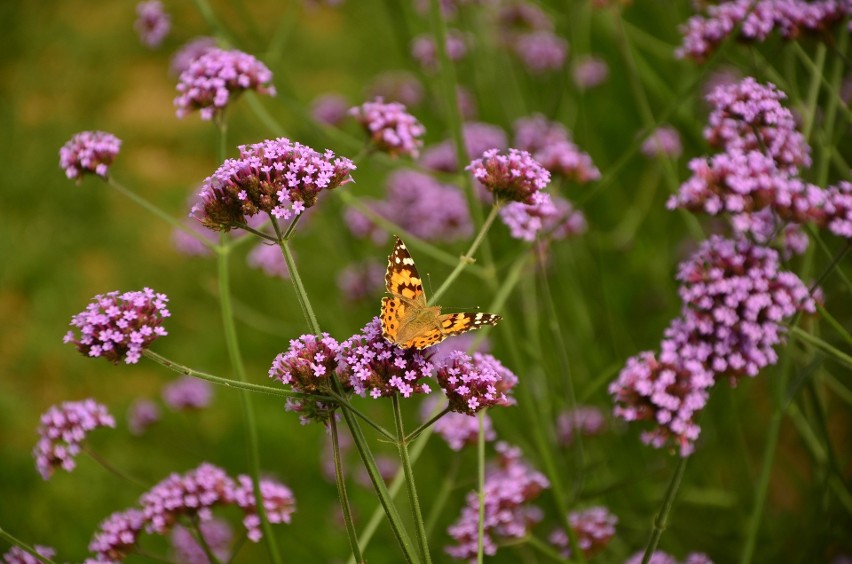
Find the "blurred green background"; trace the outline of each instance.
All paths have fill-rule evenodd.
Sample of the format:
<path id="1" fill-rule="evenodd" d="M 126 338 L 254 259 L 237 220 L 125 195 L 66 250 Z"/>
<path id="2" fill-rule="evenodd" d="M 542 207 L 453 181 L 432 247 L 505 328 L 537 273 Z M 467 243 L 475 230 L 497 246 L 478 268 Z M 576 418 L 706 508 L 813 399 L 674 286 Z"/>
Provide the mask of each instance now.
<path id="1" fill-rule="evenodd" d="M 69 321 L 96 293 L 151 287 L 171 297 L 168 335 L 153 348 L 176 362 L 229 377 L 216 292 L 215 260 L 181 256 L 171 242 L 171 228 L 96 179 L 75 186 L 58 167 L 58 150 L 75 132 L 101 128 L 124 140 L 111 175 L 178 218 L 186 215 L 188 195 L 217 167 L 215 126 L 193 115 L 179 121 L 174 115 L 175 77 L 169 75 L 169 58 L 185 40 L 213 33 L 192 2 L 165 1 L 174 28 L 159 50 L 143 48 L 133 30 L 134 2 L 46 1 L 0 3 L 1 115 L 0 292 L 0 525 L 25 541 L 56 547 L 59 561 L 82 561 L 92 533 L 105 516 L 133 505 L 141 492 L 82 456 L 74 473 L 59 472 L 45 483 L 35 471 L 32 455 L 39 415 L 54 403 L 93 397 L 110 407 L 119 427 L 91 434 L 92 447 L 115 465 L 151 483 L 209 461 L 237 474 L 249 469 L 238 396 L 218 388 L 211 408 L 194 414 L 164 412 L 163 420 L 139 438 L 129 434 L 124 413 L 136 397 L 155 398 L 173 375 L 147 361 L 128 367 L 85 358 L 61 341 Z M 550 397 L 548 417 L 566 405 L 563 377 L 547 321 L 554 314 L 559 321 L 580 400 L 612 411 L 606 387 L 630 355 L 657 347 L 667 323 L 680 309 L 674 277 L 677 262 L 695 247 L 683 217 L 663 208 L 669 189 L 665 168 L 636 154 L 594 198 L 590 186 L 569 188 L 566 196 L 581 203 L 590 225 L 589 234 L 554 247 L 549 276 L 557 311 L 548 312 L 529 272 L 501 313 L 514 328 L 525 363 L 513 367 L 506 352 L 507 330 L 499 327 L 490 334 L 492 352 L 519 375 L 524 386 Z M 630 149 L 645 124 L 622 51 L 625 32 L 653 114 L 677 107 L 670 120 L 683 135 L 685 152 L 674 173 L 684 179 L 688 158 L 709 152 L 700 135 L 706 113 L 696 91 L 679 101 L 678 94 L 710 69 L 672 58 L 678 27 L 691 13 L 689 2 L 647 1 L 625 10 L 592 11 L 587 2 L 545 5 L 576 56 L 594 51 L 610 65 L 610 79 L 592 93 L 580 93 L 566 76 L 530 77 L 504 53 L 461 61 L 458 76 L 476 94 L 480 119 L 509 129 L 514 120 L 537 111 L 565 123 L 604 174 Z M 353 157 L 362 137 L 353 123 L 331 136 L 306 119 L 302 109 L 318 94 L 336 90 L 357 105 L 378 72 L 415 69 L 406 41 L 429 28 L 408 3 L 351 1 L 335 8 L 270 1 L 219 0 L 211 5 L 238 47 L 261 58 L 272 68 L 279 97 L 259 100 L 290 138 Z M 701 421 L 703 432 L 661 547 L 680 558 L 690 551 L 705 551 L 719 563 L 735 560 L 740 551 L 773 404 L 767 391 L 777 366 L 733 390 L 718 385 Z M 814 441 L 832 445 L 836 470 L 815 452 L 802 426 L 785 417 L 757 552 L 758 562 L 816 562 L 852 552 L 850 504 L 831 484 L 839 470 L 847 497 L 851 473 L 849 400 L 817 383 L 797 396 L 793 404 L 807 421 L 815 422 L 817 401 L 827 416 Z M 257 395 L 263 469 L 293 488 L 299 505 L 292 524 L 275 528 L 287 562 L 341 561 L 349 552 L 337 511 L 335 486 L 322 477 L 324 430 L 300 425 L 277 398 Z M 640 444 L 637 431 L 611 421 L 608 434 L 586 441 L 587 468 L 579 505 L 604 504 L 619 517 L 618 534 L 600 561 L 620 561 L 643 546 L 676 459 Z M 378 299 L 352 306 L 341 297 L 334 280 L 348 261 L 370 257 L 384 261 L 390 248 L 352 239 L 343 253 L 337 242 L 350 236 L 341 220 L 341 203 L 330 197 L 295 238 L 295 252 L 322 327 L 342 341 L 378 313 Z M 305 327 L 290 284 L 245 267 L 243 246 L 232 265 L 242 347 L 252 381 L 266 383 L 269 364 Z M 439 562 L 449 526 L 475 482 L 475 453 L 455 454 L 434 438 L 415 468 L 426 514 L 450 461 L 459 457 L 460 477 L 439 517 L 431 545 Z M 244 99 L 229 108 L 229 148 L 275 135 Z M 522 410 L 515 408 L 492 412 L 500 437 L 520 446 L 541 470 Z M 427 145 L 447 138 L 436 79 L 425 76 L 426 102 L 414 112 L 428 128 Z M 371 159 L 360 164 L 355 183 L 344 188 L 357 195 L 380 196 L 387 172 L 405 163 Z M 824 250 L 812 242 L 812 252 L 789 266 L 812 278 L 822 272 L 843 243 L 826 235 Z M 489 301 L 471 276 L 462 276 L 442 300 L 446 305 L 486 307 Z M 849 295 L 835 274 L 825 282 L 827 307 L 846 328 L 852 324 Z M 613 236 L 647 191 L 655 189 L 649 214 L 630 238 Z M 523 248 L 498 223 L 489 238 L 502 266 Z M 387 528 L 367 550 L 369 562 L 397 562 L 399 555 Z M 371 491 L 353 486 L 358 529 L 376 506 Z M 431 272 L 436 288 L 451 269 L 414 251 L 421 272 Z M 724 63 L 767 79 L 746 51 L 735 51 Z M 547 492 L 539 499 L 547 518 L 535 531 L 544 538 L 556 524 L 554 502 Z M 540 556 L 524 545 L 500 550 L 498 561 L 533 561 Z M 852 387 L 849 369 L 827 359 L 819 368 Z M 358 405 L 392 427 L 385 403 L 360 400 Z M 790 59 L 771 41 L 760 50 L 781 70 Z M 572 452 L 558 453 L 569 489 L 574 490 Z M 461 24 L 488 34 L 474 7 Z M 266 557 L 260 544 L 242 549 L 243 562 Z M 812 356 L 798 345 L 793 369 L 797 375 Z M 408 425 L 417 425 L 419 404 L 406 404 Z M 393 446 L 375 440 L 375 451 L 393 455 Z M 800 69 L 793 82 L 805 85 L 808 77 Z M 443 247 L 459 255 L 466 242 Z M 824 338 L 843 348 L 827 329 Z"/>

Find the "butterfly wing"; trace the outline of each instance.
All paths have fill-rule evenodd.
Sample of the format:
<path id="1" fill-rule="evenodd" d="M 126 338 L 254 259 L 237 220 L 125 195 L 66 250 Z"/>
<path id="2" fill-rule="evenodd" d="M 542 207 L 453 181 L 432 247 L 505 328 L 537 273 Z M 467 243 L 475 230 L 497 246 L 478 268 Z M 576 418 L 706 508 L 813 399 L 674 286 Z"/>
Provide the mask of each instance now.
<path id="1" fill-rule="evenodd" d="M 381 317 L 382 333 L 384 338 L 395 344 L 401 345 L 399 342 L 399 331 L 405 319 L 405 315 L 408 308 L 407 304 L 397 297 L 384 297 L 382 300 Z"/>
<path id="2" fill-rule="evenodd" d="M 394 249 L 389 258 L 388 266 L 386 274 L 386 291 L 393 296 L 409 302 L 415 307 L 426 307 L 427 303 L 421 279 L 411 256 L 406 246 L 400 238 L 396 237 Z"/>
<path id="3" fill-rule="evenodd" d="M 486 325 L 495 325 L 503 318 L 499 315 L 484 313 L 463 312 L 459 313 L 445 314 L 439 316 L 439 322 L 443 336 L 441 340 L 446 337 L 463 333 L 474 330 Z"/>

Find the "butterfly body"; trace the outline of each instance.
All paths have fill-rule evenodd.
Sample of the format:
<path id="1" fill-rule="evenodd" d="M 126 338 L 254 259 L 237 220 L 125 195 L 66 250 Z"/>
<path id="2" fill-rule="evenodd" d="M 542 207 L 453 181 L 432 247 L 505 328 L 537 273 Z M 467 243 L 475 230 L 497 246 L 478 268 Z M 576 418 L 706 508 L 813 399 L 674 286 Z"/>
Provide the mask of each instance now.
<path id="1" fill-rule="evenodd" d="M 424 291 L 420 277 L 405 244 L 397 236 L 393 252 L 390 256 L 386 276 L 386 288 L 391 297 L 384 297 L 382 301 L 381 320 L 384 338 L 403 349 L 410 348 L 423 349 L 441 342 L 449 336 L 476 329 L 484 325 L 494 325 L 501 319 L 498 315 L 472 312 L 441 314 L 441 306 L 429 306 Z"/>

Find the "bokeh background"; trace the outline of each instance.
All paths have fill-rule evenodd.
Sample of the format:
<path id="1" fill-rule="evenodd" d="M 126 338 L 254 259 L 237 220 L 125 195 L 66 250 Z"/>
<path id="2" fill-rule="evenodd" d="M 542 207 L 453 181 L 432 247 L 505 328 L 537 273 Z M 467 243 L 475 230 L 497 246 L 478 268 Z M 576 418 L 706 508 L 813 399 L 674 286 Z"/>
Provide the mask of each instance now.
<path id="1" fill-rule="evenodd" d="M 170 56 L 188 39 L 214 32 L 191 1 L 166 1 L 174 29 L 158 50 L 145 49 L 133 30 L 134 2 L 74 0 L 12 1 L 0 2 L 0 131 L 0 515 L 0 525 L 28 542 L 55 546 L 60 561 L 82 561 L 93 531 L 106 515 L 133 505 L 141 492 L 82 456 L 76 470 L 42 481 L 31 458 L 39 415 L 54 403 L 93 397 L 109 407 L 119 426 L 91 434 L 92 448 L 115 465 L 151 483 L 209 460 L 236 474 L 249 468 L 238 396 L 218 388 L 211 408 L 187 414 L 163 410 L 163 419 L 140 438 L 128 433 L 125 409 L 139 396 L 156 400 L 173 375 L 149 362 L 117 366 L 83 357 L 61 341 L 69 321 L 96 293 L 152 287 L 171 296 L 168 334 L 153 349 L 179 362 L 227 377 L 228 366 L 217 302 L 215 260 L 181 256 L 172 243 L 172 228 L 96 179 L 75 186 L 58 167 L 58 149 L 77 131 L 103 128 L 124 141 L 111 173 L 125 185 L 178 218 L 186 215 L 191 192 L 218 166 L 216 128 L 193 115 L 179 121 L 173 112 L 176 78 L 169 73 Z M 611 411 L 606 387 L 630 355 L 656 347 L 665 327 L 680 307 L 674 276 L 677 262 L 697 246 L 682 215 L 664 210 L 670 186 L 661 163 L 634 153 L 598 193 L 594 184 L 565 191 L 588 216 L 588 234 L 553 247 L 549 275 L 556 310 L 546 310 L 534 282 L 522 282 L 501 313 L 523 338 L 517 345 L 527 363 L 511 367 L 532 390 L 549 398 L 545 408 L 551 420 L 566 403 L 562 370 L 547 323 L 558 318 L 580 401 Z M 566 72 L 532 77 L 506 53 L 485 50 L 459 63 L 460 81 L 475 93 L 479 119 L 511 130 L 512 121 L 539 111 L 565 124 L 605 175 L 634 144 L 645 123 L 623 52 L 625 36 L 654 116 L 668 112 L 686 147 L 673 172 L 682 180 L 689 157 L 708 153 L 700 133 L 706 114 L 699 88 L 680 100 L 679 93 L 714 70 L 673 58 L 679 26 L 691 13 L 690 1 L 644 1 L 623 10 L 593 10 L 588 2 L 542 3 L 571 47 L 571 58 L 593 52 L 609 63 L 609 80 L 592 92 L 579 91 Z M 244 98 L 229 109 L 229 149 L 279 134 L 352 157 L 365 141 L 354 122 L 331 134 L 308 119 L 305 108 L 319 93 L 340 92 L 354 105 L 362 102 L 375 75 L 388 70 L 420 71 L 409 55 L 410 36 L 428 31 L 428 21 L 406 3 L 354 0 L 335 7 L 275 1 L 217 0 L 211 6 L 236 46 L 259 57 L 272 69 L 279 97 L 257 99 L 281 127 L 273 131 Z M 739 555 L 772 408 L 768 387 L 777 366 L 733 389 L 718 385 L 702 421 L 703 433 L 661 548 L 680 556 L 703 550 L 720 563 Z M 834 448 L 835 469 L 813 452 L 801 426 L 785 417 L 758 546 L 758 562 L 817 562 L 852 553 L 852 504 L 828 484 L 839 473 L 846 497 L 851 476 L 849 399 L 819 384 L 797 396 L 792 405 L 811 423 L 818 401 L 828 418 L 812 431 Z M 293 488 L 299 505 L 292 524 L 275 529 L 288 562 L 339 561 L 349 554 L 332 484 L 322 476 L 324 433 L 318 426 L 301 426 L 276 397 L 256 396 L 263 468 Z M 642 547 L 676 459 L 639 443 L 637 431 L 610 421 L 607 434 L 587 441 L 587 468 L 579 505 L 604 504 L 619 517 L 618 534 L 601 561 L 620 561 Z M 342 203 L 329 197 L 295 238 L 295 252 L 322 327 L 343 340 L 378 313 L 378 297 L 355 305 L 344 301 L 336 277 L 349 262 L 372 257 L 384 261 L 391 247 L 353 239 L 341 220 Z M 243 246 L 232 267 L 241 342 L 252 382 L 266 383 L 270 361 L 305 329 L 290 283 L 245 267 Z M 446 531 L 475 482 L 475 454 L 454 454 L 436 437 L 415 467 L 426 513 L 449 464 L 459 464 L 459 477 L 437 520 L 432 542 L 439 561 Z M 427 127 L 427 145 L 448 137 L 435 77 L 420 73 L 427 97 L 414 112 Z M 533 465 L 540 467 L 521 410 L 514 408 L 492 413 L 500 437 L 522 447 Z M 377 159 L 360 162 L 356 184 L 343 188 L 360 197 L 381 195 L 388 172 L 405 164 Z M 477 280 L 464 274 L 441 301 L 458 307 L 488 306 Z M 826 251 L 817 247 L 790 266 L 810 278 L 823 271 L 843 243 L 825 236 Z M 849 294 L 833 275 L 825 283 L 827 308 L 848 328 L 852 319 Z M 399 556 L 389 531 L 383 527 L 367 552 L 370 562 L 395 562 Z M 523 248 L 499 223 L 489 237 L 500 265 Z M 718 62 L 765 80 L 759 61 L 737 49 Z M 376 504 L 370 490 L 352 486 L 357 522 L 362 525 Z M 435 288 L 450 271 L 447 266 L 415 253 L 420 271 L 432 273 Z M 533 561 L 540 556 L 523 545 L 500 550 L 500 561 Z M 795 64 L 771 41 L 759 49 L 779 70 Z M 556 524 L 554 503 L 546 492 L 539 501 L 547 516 L 539 531 L 543 538 Z M 491 351 L 509 365 L 504 330 L 490 332 Z M 391 427 L 387 405 L 362 399 L 358 405 Z M 820 367 L 851 388 L 850 370 L 827 359 Z M 624 223 L 646 195 L 650 204 L 633 230 Z M 557 457 L 572 488 L 572 452 L 564 450 Z M 245 546 L 239 557 L 247 562 L 265 556 L 263 546 Z M 406 405 L 409 426 L 419 421 L 419 401 Z M 487 36 L 487 24 L 473 16 L 463 23 Z M 467 242 L 443 245 L 449 253 L 461 254 Z M 392 445 L 374 441 L 376 451 L 393 455 Z M 792 80 L 802 88 L 807 77 L 800 71 Z M 149 539 L 153 551 L 164 546 L 162 539 Z"/>

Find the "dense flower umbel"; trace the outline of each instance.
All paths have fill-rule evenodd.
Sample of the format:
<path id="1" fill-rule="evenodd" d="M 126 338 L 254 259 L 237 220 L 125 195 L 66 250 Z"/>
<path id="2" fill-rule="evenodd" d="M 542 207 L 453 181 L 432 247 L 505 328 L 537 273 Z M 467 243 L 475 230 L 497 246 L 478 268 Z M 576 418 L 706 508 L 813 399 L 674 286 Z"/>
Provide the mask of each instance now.
<path id="1" fill-rule="evenodd" d="M 290 488 L 274 480 L 263 478 L 259 483 L 264 510 L 268 521 L 273 524 L 290 523 L 292 515 L 295 511 L 295 499 Z M 246 475 L 238 475 L 237 484 L 233 494 L 234 503 L 244 511 L 245 515 L 242 521 L 247 530 L 247 537 L 254 542 L 258 542 L 262 537 L 260 517 L 257 512 L 257 507 L 251 478 Z"/>
<path id="2" fill-rule="evenodd" d="M 431 35 L 421 35 L 416 37 L 412 40 L 411 49 L 412 56 L 419 62 L 424 69 L 431 71 L 435 71 L 438 67 L 438 56 L 436 43 Z M 453 61 L 461 59 L 467 52 L 467 46 L 464 35 L 460 32 L 455 30 L 449 30 L 446 37 L 446 50 L 448 58 Z"/>
<path id="3" fill-rule="evenodd" d="M 373 146 L 380 150 L 388 153 L 392 156 L 406 155 L 416 158 L 423 143 L 421 139 L 426 130 L 420 122 L 412 115 L 407 112 L 403 104 L 396 102 L 385 103 L 381 97 L 350 109 L 349 113 L 358 121 L 370 136 Z"/>
<path id="4" fill-rule="evenodd" d="M 713 564 L 712 560 L 705 554 L 701 553 L 689 553 L 681 563 L 677 559 L 662 551 L 654 551 L 647 564 Z M 645 551 L 639 551 L 626 560 L 624 564 L 642 564 Z"/>
<path id="5" fill-rule="evenodd" d="M 159 337 L 168 334 L 161 324 L 171 314 L 165 306 L 169 299 L 163 294 L 156 293 L 148 287 L 140 291 L 132 291 L 121 294 L 115 291 L 102 295 L 97 295 L 84 311 L 74 316 L 71 321 L 72 326 L 80 329 L 80 337 L 75 336 L 74 331 L 69 331 L 64 338 L 64 343 L 73 343 L 82 354 L 92 357 L 102 357 L 117 364 L 121 360 L 130 365 L 137 362 L 143 350 Z"/>
<path id="6" fill-rule="evenodd" d="M 682 146 L 680 136 L 678 132 L 675 128 L 668 126 L 664 126 L 655 130 L 643 143 L 641 147 L 641 151 L 647 158 L 662 157 L 678 158 L 682 153 Z"/>
<path id="7" fill-rule="evenodd" d="M 533 195 L 533 203 L 529 205 L 519 202 L 512 202 L 500 209 L 500 217 L 509 229 L 512 237 L 530 242 L 534 241 L 539 234 L 552 239 L 563 239 L 567 237 L 584 233 L 587 226 L 585 217 L 581 212 L 574 209 L 570 202 L 558 196 L 554 197 L 544 192 L 540 192 Z"/>
<path id="8" fill-rule="evenodd" d="M 338 355 L 341 379 L 348 382 L 357 394 L 363 396 L 368 393 L 372 398 L 388 397 L 398 393 L 407 398 L 414 394 L 428 394 L 431 390 L 427 384 L 420 382 L 424 378 L 428 378 L 432 373 L 433 365 L 425 360 L 420 352 L 412 348 L 403 350 L 386 340 L 382 335 L 381 323 L 378 317 L 374 317 L 359 333 L 342 343 Z"/>
<path id="9" fill-rule="evenodd" d="M 568 53 L 568 42 L 562 38 L 549 31 L 539 31 L 522 35 L 513 43 L 513 49 L 515 53 L 529 71 L 534 74 L 541 74 L 545 72 L 558 70 L 563 66 Z"/>
<path id="10" fill-rule="evenodd" d="M 847 0 L 734 0 L 729 2 L 708 5 L 706 15 L 692 16 L 681 29 L 684 36 L 682 45 L 675 51 L 678 57 L 688 57 L 700 62 L 704 60 L 740 25 L 738 39 L 748 42 L 762 42 L 776 29 L 784 39 L 794 40 L 804 33 L 820 34 L 852 13 L 852 7 Z"/>
<path id="11" fill-rule="evenodd" d="M 505 132 L 500 128 L 490 124 L 479 122 L 468 122 L 463 125 L 462 134 L 466 150 L 469 157 L 479 157 L 488 149 L 506 149 L 508 145 Z M 455 148 L 452 140 L 447 140 L 424 149 L 420 162 L 422 166 L 431 170 L 446 172 L 458 172 L 458 163 Z"/>
<path id="12" fill-rule="evenodd" d="M 590 508 L 580 511 L 574 511 L 569 514 L 569 525 L 574 531 L 581 551 L 585 559 L 589 559 L 606 547 L 615 534 L 615 526 L 619 520 L 607 508 L 599 506 Z M 571 555 L 568 536 L 564 529 L 557 529 L 549 537 L 549 541 L 558 547 L 563 557 L 570 559 Z"/>
<path id="13" fill-rule="evenodd" d="M 168 384 L 163 388 L 162 395 L 163 401 L 172 409 L 178 411 L 202 409 L 208 407 L 212 400 L 213 392 L 213 387 L 210 382 L 190 376 L 181 376 Z"/>
<path id="14" fill-rule="evenodd" d="M 121 561 L 134 550 L 146 521 L 141 510 L 130 509 L 126 511 L 113 513 L 102 522 L 90 543 L 88 547 L 89 551 L 95 554 L 97 562 L 116 562 Z"/>
<path id="15" fill-rule="evenodd" d="M 177 111 L 177 115 L 180 119 L 195 110 L 200 110 L 201 119 L 210 120 L 224 110 L 232 98 L 247 90 L 253 90 L 260 94 L 275 96 L 275 88 L 271 85 L 272 73 L 264 64 L 249 54 L 236 50 L 228 51 L 216 48 L 210 50 L 193 61 L 186 70 L 181 73 L 177 87 L 179 94 L 174 101 Z"/>
<path id="16" fill-rule="evenodd" d="M 287 351 L 279 354 L 273 362 L 268 373 L 270 377 L 286 385 L 290 385 L 294 391 L 312 395 L 323 395 L 332 389 L 332 378 L 338 365 L 337 355 L 341 349 L 339 343 L 324 332 L 321 338 L 308 334 L 292 340 Z M 307 398 L 287 399 L 287 410 L 299 413 L 303 424 L 313 421 L 325 423 L 332 414 L 336 406 L 305 397 Z M 340 384 L 346 389 L 352 389 L 347 381 Z"/>
<path id="17" fill-rule="evenodd" d="M 450 448 L 455 451 L 459 451 L 464 447 L 478 444 L 479 426 L 479 418 L 482 417 L 484 437 L 486 441 L 492 441 L 497 438 L 490 417 L 485 413 L 475 417 L 455 412 L 448 412 L 434 423 L 433 430 L 444 439 Z M 440 398 L 432 396 L 426 399 L 421 406 L 421 419 L 426 423 L 435 413 Z"/>
<path id="18" fill-rule="evenodd" d="M 652 421 L 655 425 L 651 430 L 642 432 L 641 441 L 659 448 L 669 444 L 678 448 L 680 455 L 686 457 L 694 451 L 694 443 L 700 432 L 700 427 L 694 422 L 694 417 L 706 404 L 710 388 L 714 382 L 713 374 L 699 361 L 691 360 L 679 362 L 675 358 L 672 363 L 658 361 L 652 352 L 644 352 L 629 359 L 616 380 L 610 384 L 609 391 L 615 402 L 614 414 L 628 421 Z"/>
<path id="19" fill-rule="evenodd" d="M 784 321 L 798 312 L 815 312 L 815 304 L 803 282 L 793 272 L 781 271 L 779 255 L 775 250 L 753 244 L 744 239 L 730 240 L 715 236 L 702 244 L 698 252 L 679 266 L 678 279 L 682 283 L 679 292 L 684 304 L 681 318 L 674 321 L 667 331 L 661 358 L 666 363 L 673 357 L 701 362 L 718 377 L 728 376 L 733 383 L 738 376 L 755 376 L 763 367 L 776 363 L 777 355 L 772 347 L 784 341 Z"/>
<path id="20" fill-rule="evenodd" d="M 81 450 L 81 446 L 88 432 L 100 427 L 115 427 L 115 422 L 105 406 L 96 402 L 92 398 L 80 401 L 68 402 L 52 406 L 41 416 L 38 431 L 40 438 L 33 451 L 37 470 L 45 480 L 49 479 L 58 467 L 70 472 L 75 468 L 75 457 Z"/>
<path id="21" fill-rule="evenodd" d="M 85 131 L 75 134 L 60 150 L 60 166 L 65 172 L 68 179 L 75 179 L 79 182 L 85 174 L 95 174 L 105 179 L 108 175 L 109 168 L 119 151 L 122 142 L 115 136 L 109 133 L 101 131 Z"/>
<path id="22" fill-rule="evenodd" d="M 148 427 L 160 420 L 160 408 L 156 403 L 148 399 L 141 398 L 134 401 L 128 409 L 127 416 L 128 427 L 132 435 L 142 435 Z"/>
<path id="23" fill-rule="evenodd" d="M 177 525 L 172 529 L 171 541 L 175 561 L 187 564 L 211 564 L 204 550 L 192 532 L 181 525 Z M 216 558 L 221 562 L 229 561 L 231 554 L 231 544 L 233 533 L 231 528 L 226 521 L 219 519 L 201 522 L 199 528 L 207 545 Z"/>
<path id="24" fill-rule="evenodd" d="M 154 48 L 158 47 L 169 31 L 171 26 L 170 16 L 165 12 L 162 3 L 158 0 L 149 0 L 138 3 L 136 7 L 137 17 L 134 26 L 143 44 L 150 48 Z"/>
<path id="25" fill-rule="evenodd" d="M 216 39 L 212 37 L 201 36 L 192 39 L 186 43 L 176 52 L 172 58 L 170 66 L 170 70 L 173 75 L 178 76 L 190 67 L 195 60 L 212 50 L 217 48 L 217 43 Z"/>
<path id="26" fill-rule="evenodd" d="M 544 476 L 527 465 L 521 458 L 520 450 L 505 443 L 498 443 L 496 448 L 499 454 L 498 464 L 486 472 L 484 487 L 484 500 L 485 504 L 483 545 L 485 554 L 492 556 L 497 552 L 497 544 L 500 540 L 522 538 L 529 534 L 529 527 L 541 518 L 540 511 L 529 504 L 550 484 Z M 479 499 L 478 492 L 471 491 L 466 498 L 466 503 L 459 518 L 447 531 L 457 545 L 445 547 L 446 552 L 456 559 L 475 559 L 477 554 L 478 536 Z"/>
<path id="27" fill-rule="evenodd" d="M 592 436 L 600 434 L 604 429 L 606 425 L 606 421 L 601 410 L 593 406 L 579 405 L 573 410 L 567 410 L 561 413 L 557 419 L 557 438 L 560 444 L 567 445 L 573 443 L 574 439 L 577 435 L 588 436 Z"/>
<path id="28" fill-rule="evenodd" d="M 550 121 L 540 114 L 536 114 L 530 117 L 517 120 L 514 124 L 515 133 L 514 144 L 516 148 L 529 152 L 540 164 L 554 175 L 558 175 L 582 184 L 600 178 L 600 172 L 594 165 L 589 155 L 578 148 L 571 138 L 569 133 L 562 124 Z"/>
<path id="29" fill-rule="evenodd" d="M 794 173 L 801 167 L 809 167 L 811 163 L 810 149 L 801 133 L 797 131 L 795 118 L 789 109 L 780 104 L 787 96 L 772 83 L 762 85 L 750 76 L 737 83 L 719 86 L 707 96 L 707 100 L 713 109 L 708 118 L 708 125 L 704 131 L 705 138 L 713 145 L 729 152 L 745 153 L 751 151 L 763 151 L 776 162 L 779 168 Z"/>
<path id="30" fill-rule="evenodd" d="M 16 546 L 12 546 L 9 551 L 3 555 L 3 561 L 7 564 L 40 564 L 41 561 L 22 549 Z M 32 548 L 40 555 L 46 558 L 51 559 L 55 557 L 55 550 L 51 547 L 39 545 L 34 545 Z"/>
<path id="31" fill-rule="evenodd" d="M 348 158 L 337 157 L 330 151 L 321 154 L 309 147 L 285 138 L 279 138 L 251 145 L 240 146 L 240 158 L 226 160 L 213 175 L 205 180 L 199 195 L 201 201 L 192 208 L 192 214 L 206 226 L 216 230 L 226 231 L 246 225 L 249 218 L 260 213 L 269 213 L 279 219 L 285 220 L 304 211 L 314 205 L 320 192 L 324 190 L 330 190 L 351 181 L 350 174 L 356 167 Z"/>
<path id="32" fill-rule="evenodd" d="M 534 203 L 533 195 L 547 186 L 550 181 L 550 172 L 541 166 L 528 152 L 510 148 L 507 153 L 501 153 L 496 149 L 491 149 L 482 154 L 482 158 L 473 160 L 465 169 L 471 171 L 475 179 L 481 183 L 498 200 L 516 201 L 528 204 Z"/>
<path id="33" fill-rule="evenodd" d="M 730 222 L 733 230 L 738 236 L 747 235 L 754 241 L 765 246 L 777 245 L 785 260 L 794 255 L 802 255 L 809 246 L 809 238 L 800 225 L 795 223 L 785 224 L 771 208 L 765 208 L 759 212 L 737 214 L 730 217 Z"/>
<path id="34" fill-rule="evenodd" d="M 449 406 L 452 411 L 472 416 L 482 409 L 494 406 L 507 406 L 516 403 L 507 394 L 517 383 L 517 377 L 490 354 L 474 353 L 472 357 L 460 351 L 454 351 L 437 371 L 437 378 L 449 401 Z"/>

